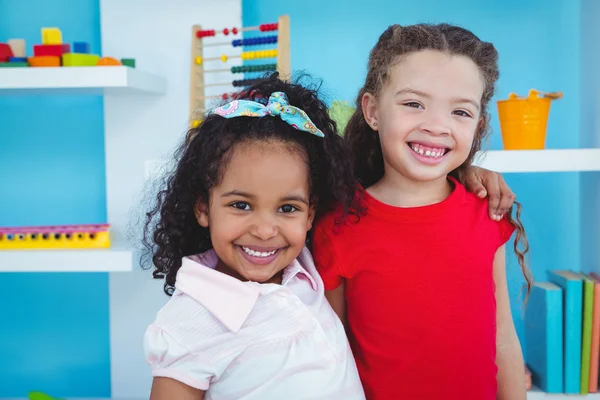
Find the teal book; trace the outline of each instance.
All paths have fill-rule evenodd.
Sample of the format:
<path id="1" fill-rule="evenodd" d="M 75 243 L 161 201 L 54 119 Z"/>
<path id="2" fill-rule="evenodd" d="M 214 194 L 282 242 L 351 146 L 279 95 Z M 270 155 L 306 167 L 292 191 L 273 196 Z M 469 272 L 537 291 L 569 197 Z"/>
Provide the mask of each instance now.
<path id="1" fill-rule="evenodd" d="M 524 327 L 526 352 L 525 357 L 526 363 L 531 373 L 532 383 L 541 390 L 548 393 L 562 393 L 564 376 L 563 359 L 563 290 L 558 286 L 549 282 L 540 282 L 533 285 L 525 313 Z"/>
<path id="2" fill-rule="evenodd" d="M 550 281 L 563 289 L 563 326 L 564 356 L 563 360 L 564 368 L 564 392 L 568 394 L 579 394 L 581 388 L 582 334 L 583 288 L 583 280 L 581 275 L 572 271 L 567 271 L 563 270 L 559 271 L 548 271 L 548 276 Z"/>

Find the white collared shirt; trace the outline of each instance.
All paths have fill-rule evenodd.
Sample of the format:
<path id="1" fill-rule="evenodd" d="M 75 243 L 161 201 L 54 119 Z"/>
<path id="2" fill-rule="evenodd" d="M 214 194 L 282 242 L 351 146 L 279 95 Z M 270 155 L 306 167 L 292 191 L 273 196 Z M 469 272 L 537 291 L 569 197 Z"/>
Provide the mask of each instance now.
<path id="1" fill-rule="evenodd" d="M 214 270 L 218 261 L 217 255 L 212 250 L 199 256 L 184 258 L 176 280 L 176 291 L 170 300 L 159 312 L 155 321 L 147 329 L 144 340 L 144 349 L 154 377 L 169 377 L 198 389 L 206 390 L 205 400 L 289 400 L 302 399 L 343 400 L 366 399 L 362 387 L 343 326 L 324 296 L 323 284 L 308 250 L 304 249 L 298 258 L 284 272 L 281 285 L 244 282 Z"/>

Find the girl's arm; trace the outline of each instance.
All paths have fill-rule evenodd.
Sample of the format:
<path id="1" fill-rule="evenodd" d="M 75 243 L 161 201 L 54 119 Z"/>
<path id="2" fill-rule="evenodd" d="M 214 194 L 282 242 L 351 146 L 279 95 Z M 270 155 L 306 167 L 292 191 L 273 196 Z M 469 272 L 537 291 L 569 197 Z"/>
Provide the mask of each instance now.
<path id="1" fill-rule="evenodd" d="M 471 166 L 466 169 L 463 184 L 473 193 L 482 198 L 489 196 L 489 214 L 491 219 L 496 220 L 500 220 L 504 214 L 506 214 L 517 198 L 504 180 L 503 176 L 499 173 L 475 166 Z"/>
<path id="2" fill-rule="evenodd" d="M 153 381 L 150 398 L 150 400 L 170 400 L 174 399 L 181 400 L 203 400 L 205 391 L 193 388 L 174 379 L 161 377 L 155 377 Z"/>
<path id="3" fill-rule="evenodd" d="M 342 323 L 346 328 L 346 313 L 345 290 L 345 279 L 342 278 L 342 282 L 336 289 L 325 291 L 325 296 L 333 309 L 336 313 L 342 322 Z"/>
<path id="4" fill-rule="evenodd" d="M 497 347 L 496 362 L 498 369 L 497 377 L 498 387 L 497 400 L 526 400 L 526 390 L 524 364 L 522 352 L 519 340 L 516 333 L 511 313 L 507 284 L 506 273 L 506 268 L 505 247 L 501 246 L 497 251 L 495 255 L 493 269 L 496 291 L 497 315 Z"/>

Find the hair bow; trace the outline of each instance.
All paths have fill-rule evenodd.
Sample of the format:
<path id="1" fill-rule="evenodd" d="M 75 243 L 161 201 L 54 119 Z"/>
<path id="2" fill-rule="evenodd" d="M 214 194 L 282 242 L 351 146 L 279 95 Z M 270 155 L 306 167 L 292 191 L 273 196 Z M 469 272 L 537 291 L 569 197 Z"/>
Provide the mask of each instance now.
<path id="1" fill-rule="evenodd" d="M 282 92 L 274 92 L 271 95 L 266 106 L 258 102 L 249 100 L 235 100 L 217 108 L 211 112 L 226 118 L 231 118 L 243 116 L 250 117 L 279 116 L 282 120 L 298 130 L 304 131 L 320 137 L 324 137 L 324 133 L 316 127 L 305 112 L 299 108 L 290 105 L 286 94 Z"/>

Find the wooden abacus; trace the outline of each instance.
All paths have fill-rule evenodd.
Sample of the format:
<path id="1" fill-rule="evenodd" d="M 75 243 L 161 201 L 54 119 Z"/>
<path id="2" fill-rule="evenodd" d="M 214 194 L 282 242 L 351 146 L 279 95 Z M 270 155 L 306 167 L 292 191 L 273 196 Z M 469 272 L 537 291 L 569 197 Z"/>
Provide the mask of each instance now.
<path id="1" fill-rule="evenodd" d="M 0 228 L 0 250 L 19 250 L 64 249 L 87 249 L 110 248 L 109 224 L 98 224 L 96 225 L 72 225 L 50 226 L 24 227 L 12 227 Z"/>
<path id="2" fill-rule="evenodd" d="M 191 67 L 190 86 L 190 124 L 193 128 L 199 124 L 204 113 L 207 99 L 231 99 L 233 95 L 225 90 L 220 94 L 207 96 L 205 88 L 210 87 L 232 87 L 242 88 L 252 85 L 255 79 L 241 79 L 228 82 L 205 83 L 205 75 L 217 72 L 229 72 L 236 74 L 273 71 L 277 71 L 282 78 L 289 78 L 291 73 L 290 58 L 290 20 L 288 15 L 280 16 L 277 23 L 263 24 L 258 26 L 217 30 L 202 30 L 201 25 L 193 25 L 192 32 Z M 239 55 L 230 55 L 224 54 L 218 57 L 204 57 L 204 48 L 216 46 L 231 46 L 235 48 L 267 45 L 276 44 L 276 48 L 264 49 L 253 51 L 244 51 Z M 205 69 L 205 63 L 217 61 L 225 63 L 233 59 L 251 60 L 258 59 L 276 59 L 264 64 L 233 66 L 226 68 Z M 235 39 L 229 42 L 204 43 L 203 39 L 208 37 L 236 35 L 252 31 L 256 31 L 267 35 Z M 277 32 L 274 36 L 273 32 Z"/>

